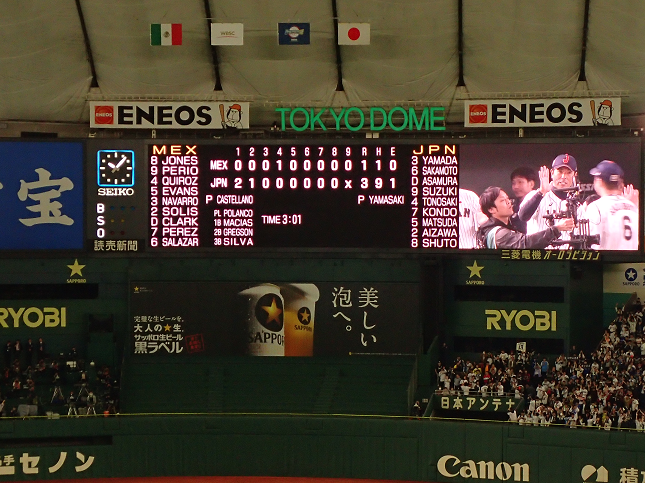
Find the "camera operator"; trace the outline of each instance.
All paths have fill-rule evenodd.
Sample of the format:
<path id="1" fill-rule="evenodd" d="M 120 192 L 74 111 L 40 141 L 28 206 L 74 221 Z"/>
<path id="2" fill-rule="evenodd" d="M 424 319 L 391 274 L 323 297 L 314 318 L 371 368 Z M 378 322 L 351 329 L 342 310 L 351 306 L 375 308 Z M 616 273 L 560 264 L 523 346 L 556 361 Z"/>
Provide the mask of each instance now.
<path id="1" fill-rule="evenodd" d="M 521 233 L 512 223 L 513 208 L 512 203 L 508 196 L 501 188 L 490 186 L 480 195 L 480 204 L 483 213 L 489 215 L 489 220 L 482 225 L 478 231 L 478 240 L 481 247 L 494 249 L 501 248 L 544 248 L 560 237 L 561 232 L 573 230 L 575 224 L 571 218 L 557 220 L 554 225 L 544 230 L 528 235 Z"/>

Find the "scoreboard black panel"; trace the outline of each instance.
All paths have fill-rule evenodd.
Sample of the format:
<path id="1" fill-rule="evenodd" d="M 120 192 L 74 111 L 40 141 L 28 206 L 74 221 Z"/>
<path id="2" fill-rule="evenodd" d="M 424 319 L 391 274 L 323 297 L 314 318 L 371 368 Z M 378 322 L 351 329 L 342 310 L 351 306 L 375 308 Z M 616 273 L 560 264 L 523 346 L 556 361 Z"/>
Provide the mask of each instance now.
<path id="1" fill-rule="evenodd" d="M 381 144 L 377 145 L 323 144 L 312 143 L 297 145 L 213 145 L 153 144 L 148 149 L 150 211 L 149 216 L 149 245 L 151 249 L 170 250 L 180 247 L 223 248 L 229 247 L 356 248 L 458 248 L 458 146 L 454 144 Z"/>
<path id="2" fill-rule="evenodd" d="M 590 170 L 604 159 L 614 160 L 624 169 L 624 182 L 641 188 L 641 139 L 558 141 L 551 140 L 434 142 L 409 139 L 308 139 L 224 140 L 189 143 L 184 141 L 92 139 L 86 144 L 86 183 L 87 245 L 92 251 L 173 253 L 246 252 L 266 249 L 329 250 L 388 250 L 453 252 L 474 247 L 479 195 L 489 186 L 499 186 L 513 199 L 512 171 L 525 166 L 536 173 L 542 165 L 549 167 L 555 157 L 566 152 L 577 159 L 576 183 L 581 201 L 595 190 Z"/>

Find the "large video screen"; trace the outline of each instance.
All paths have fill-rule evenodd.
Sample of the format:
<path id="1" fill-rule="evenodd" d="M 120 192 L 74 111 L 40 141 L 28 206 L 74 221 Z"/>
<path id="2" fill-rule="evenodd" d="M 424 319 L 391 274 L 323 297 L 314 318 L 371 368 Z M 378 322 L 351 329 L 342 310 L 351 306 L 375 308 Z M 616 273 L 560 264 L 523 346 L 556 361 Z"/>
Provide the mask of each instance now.
<path id="1" fill-rule="evenodd" d="M 639 179 L 641 154 L 639 141 L 560 143 L 433 143 L 347 140 L 337 144 L 327 141 L 278 142 L 205 144 L 161 143 L 148 145 L 149 207 L 148 247 L 152 250 L 299 248 L 343 248 L 435 250 L 527 248 L 637 250 L 639 245 L 638 196 Z M 480 199 L 486 191 L 488 201 Z"/>

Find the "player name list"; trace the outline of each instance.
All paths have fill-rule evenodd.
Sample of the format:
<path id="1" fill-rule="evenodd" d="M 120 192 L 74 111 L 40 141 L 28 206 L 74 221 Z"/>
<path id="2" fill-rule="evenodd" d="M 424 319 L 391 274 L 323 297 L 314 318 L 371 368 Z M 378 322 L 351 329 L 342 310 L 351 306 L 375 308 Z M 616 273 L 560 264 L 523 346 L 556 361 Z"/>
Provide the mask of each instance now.
<path id="1" fill-rule="evenodd" d="M 458 162 L 457 147 L 453 145 L 280 145 L 263 146 L 165 144 L 149 146 L 150 248 L 166 249 L 177 247 L 227 248 L 258 247 L 417 248 L 458 248 Z"/>
<path id="2" fill-rule="evenodd" d="M 421 145 L 412 151 L 410 166 L 411 182 L 411 247 L 432 248 L 458 248 L 459 199 L 458 192 L 458 147 L 454 145 Z"/>

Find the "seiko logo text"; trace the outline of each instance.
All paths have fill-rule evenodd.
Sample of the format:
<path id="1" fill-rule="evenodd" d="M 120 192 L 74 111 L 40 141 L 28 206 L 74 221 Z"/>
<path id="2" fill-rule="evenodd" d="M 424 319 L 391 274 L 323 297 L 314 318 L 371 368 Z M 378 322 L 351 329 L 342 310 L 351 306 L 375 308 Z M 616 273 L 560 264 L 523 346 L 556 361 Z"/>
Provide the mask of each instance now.
<path id="1" fill-rule="evenodd" d="M 134 196 L 134 188 L 98 188 L 98 196 Z"/>
<path id="2" fill-rule="evenodd" d="M 437 469 L 440 474 L 446 477 L 455 477 L 460 476 L 464 478 L 482 479 L 507 481 L 512 477 L 514 481 L 518 481 L 529 482 L 529 465 L 527 464 L 501 462 L 497 464 L 491 461 L 480 461 L 476 462 L 472 460 L 461 461 L 456 456 L 450 455 L 444 455 L 437 461 Z"/>
<path id="3" fill-rule="evenodd" d="M 5 328 L 13 327 L 18 328 L 21 323 L 28 327 L 33 328 L 39 327 L 44 324 L 44 327 L 66 327 L 66 307 L 57 308 L 55 307 L 48 307 L 40 308 L 36 307 L 6 308 L 0 307 L 0 327 Z"/>
<path id="4" fill-rule="evenodd" d="M 518 329 L 524 331 L 528 331 L 533 329 L 537 331 L 557 331 L 557 311 L 550 312 L 542 310 L 537 310 L 533 312 L 526 310 L 512 310 L 508 312 L 504 310 L 484 310 L 487 317 L 487 330 L 513 330 L 513 325 Z"/>

